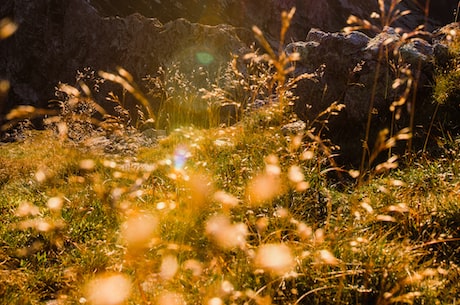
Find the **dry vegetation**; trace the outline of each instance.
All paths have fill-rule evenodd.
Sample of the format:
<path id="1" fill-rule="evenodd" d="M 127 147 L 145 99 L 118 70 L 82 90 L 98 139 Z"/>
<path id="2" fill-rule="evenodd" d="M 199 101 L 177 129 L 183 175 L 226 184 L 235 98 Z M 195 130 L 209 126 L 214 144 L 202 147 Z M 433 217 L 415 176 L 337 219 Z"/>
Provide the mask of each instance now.
<path id="1" fill-rule="evenodd" d="M 251 54 L 247 56 L 249 68 L 260 72 L 249 79 L 238 73 L 234 61 L 224 77 L 239 79 L 224 86 L 209 87 L 202 102 L 214 109 L 216 102 L 243 104 L 240 122 L 229 127 L 209 124 L 207 129 L 187 126 L 172 130 L 169 135 L 153 143 L 146 140 L 127 124 L 129 117 L 107 117 L 83 90 L 63 86 L 61 114 L 50 120 L 46 131 L 29 131 L 24 141 L 2 145 L 0 152 L 0 298 L 2 304 L 88 304 L 99 305 L 144 304 L 174 305 L 185 304 L 380 304 L 457 304 L 460 293 L 460 211 L 459 140 L 443 137 L 443 154 L 440 158 L 412 157 L 408 163 L 398 168 L 394 158 L 376 167 L 362 166 L 361 171 L 339 169 L 333 159 L 334 146 L 318 136 L 325 120 L 320 119 L 295 134 L 287 134 L 283 127 L 291 121 L 292 88 L 296 82 L 288 77 L 297 55 L 271 51 L 261 32 L 255 29 L 256 36 L 267 49 L 265 55 Z M 387 150 L 397 140 L 406 139 L 410 131 L 396 135 L 382 134 L 380 150 Z M 121 70 L 119 75 L 100 74 L 130 87 L 130 75 Z M 321 115 L 326 117 L 340 111 L 341 105 L 333 105 Z M 457 70 L 459 54 L 453 47 L 454 59 L 448 68 Z M 283 31 L 287 29 L 293 11 L 283 15 Z M 268 102 L 261 107 L 252 107 L 262 93 Z M 166 89 L 166 103 L 179 97 Z M 156 116 L 161 124 L 169 124 L 163 112 Z M 188 100 L 194 100 L 200 90 L 193 87 Z M 155 118 L 144 108 L 145 120 Z M 375 154 L 365 148 L 366 158 Z M 163 86 L 161 79 L 150 80 Z M 140 109 L 146 104 L 140 96 Z M 450 75 L 446 69 L 440 77 Z"/>

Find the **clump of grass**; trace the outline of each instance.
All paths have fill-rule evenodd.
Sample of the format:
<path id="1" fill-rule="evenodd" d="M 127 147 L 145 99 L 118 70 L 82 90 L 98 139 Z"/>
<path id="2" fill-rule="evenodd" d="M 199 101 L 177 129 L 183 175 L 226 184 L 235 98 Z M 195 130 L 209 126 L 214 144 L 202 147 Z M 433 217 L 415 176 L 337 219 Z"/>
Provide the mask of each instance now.
<path id="1" fill-rule="evenodd" d="M 433 93 L 435 102 L 439 104 L 445 104 L 458 98 L 459 94 L 458 82 L 460 76 L 459 72 L 460 68 L 459 58 L 460 50 L 460 42 L 458 33 L 458 29 L 453 28 L 449 32 L 444 34 L 446 36 L 445 41 L 449 47 L 449 62 L 439 69 L 436 75 L 435 82 L 434 91 Z"/>
<path id="2" fill-rule="evenodd" d="M 202 97 L 201 89 L 206 88 L 210 88 L 213 82 L 206 68 L 202 67 L 198 67 L 186 73 L 182 71 L 180 63 L 174 63 L 164 68 L 160 67 L 155 76 L 148 76 L 144 78 L 148 91 L 148 95 L 157 105 L 155 106 L 157 115 L 155 125 L 157 129 L 163 129 L 169 132 L 177 128 L 192 125 L 205 128 L 218 126 L 219 122 L 218 112 L 214 109 L 212 104 Z"/>
<path id="3" fill-rule="evenodd" d="M 369 106 L 368 116 L 363 144 L 363 150 L 359 172 L 359 183 L 363 183 L 368 172 L 372 172 L 373 164 L 377 157 L 384 152 L 388 152 L 388 161 L 376 166 L 377 170 L 391 164 L 397 157 L 393 155 L 393 148 L 400 139 L 408 142 L 404 153 L 408 156 L 412 155 L 415 116 L 418 109 L 416 104 L 418 84 L 422 68 L 421 59 L 416 62 L 405 62 L 401 47 L 422 35 L 432 35 L 424 31 L 424 24 L 409 32 L 405 32 L 395 27 L 394 32 L 399 38 L 390 37 L 379 47 L 378 61 Z M 391 124 L 388 129 L 378 133 L 376 139 L 371 139 L 371 128 L 374 115 L 373 111 L 379 75 L 382 69 L 387 69 L 386 73 L 396 79 L 393 83 L 388 85 L 388 90 L 393 92 L 394 100 L 388 107 L 392 114 Z M 344 31 L 363 30 L 379 33 L 385 33 L 391 28 L 392 24 L 400 18 L 411 13 L 410 11 L 401 11 L 398 7 L 400 0 L 385 1 L 381 0 L 379 4 L 380 13 L 373 13 L 371 17 L 381 22 L 377 26 L 374 22 L 361 19 L 355 16 L 350 16 L 348 23 L 355 26 L 346 27 Z M 429 12 L 427 3 L 424 10 L 427 17 Z M 400 127 L 401 123 L 408 124 L 404 128 Z M 388 141 L 382 137 L 384 133 Z M 374 147 L 369 146 L 374 141 Z M 427 140 L 431 131 L 428 131 Z M 433 117 L 437 115 L 435 110 Z M 401 120 L 404 115 L 405 119 Z"/>
<path id="4" fill-rule="evenodd" d="M 32 303 L 51 301 L 63 303 L 84 302 L 98 304 L 130 302 L 144 304 L 159 302 L 181 303 L 261 303 L 265 302 L 331 304 L 339 302 L 348 304 L 454 301 L 459 271 L 455 266 L 455 220 L 456 165 L 448 161 L 434 164 L 424 163 L 412 172 L 395 171 L 389 176 L 374 179 L 361 188 L 342 191 L 328 181 L 318 164 L 324 156 L 317 154 L 314 142 L 302 142 L 302 136 L 284 136 L 280 127 L 270 124 L 259 129 L 259 133 L 246 132 L 245 127 L 257 124 L 248 118 L 237 126 L 204 130 L 185 128 L 175 131 L 155 148 L 143 148 L 137 159 L 111 161 L 105 156 L 88 156 L 71 147 L 67 151 L 75 153 L 72 170 L 63 171 L 59 179 L 37 181 L 25 173 L 18 173 L 15 179 L 4 182 L 1 200 L 4 221 L 1 226 L 3 258 L 2 272 L 8 275 L 2 283 L 5 303 L 12 303 L 20 297 L 20 291 L 29 291 L 20 299 Z M 45 136 L 56 150 L 36 159 L 56 162 L 56 155 L 66 156 L 60 149 L 62 142 Z M 31 150 L 23 144 L 17 144 L 17 152 L 3 158 L 14 163 L 20 151 L 25 154 Z M 44 225 L 24 228 L 19 224 L 40 224 L 37 219 L 47 222 L 49 230 L 41 231 Z M 444 174 L 428 185 L 426 178 Z M 26 185 L 20 188 L 15 184 L 21 181 Z"/>
<path id="5" fill-rule="evenodd" d="M 209 101 L 221 115 L 221 123 L 228 125 L 232 125 L 243 118 L 245 114 L 250 113 L 255 109 L 269 103 L 269 99 L 273 92 L 272 83 L 270 80 L 272 77 L 272 67 L 263 62 L 256 60 L 256 57 L 237 56 L 235 54 L 232 59 L 217 80 L 210 89 L 202 88 L 201 90 L 204 99 Z M 257 54 L 252 45 L 252 54 Z"/>
<path id="6" fill-rule="evenodd" d="M 76 86 L 71 86 L 67 84 L 59 84 L 56 93 L 57 98 L 49 103 L 50 110 L 37 111 L 46 114 L 44 121 L 45 128 L 52 131 L 63 141 L 79 146 L 89 148 L 94 152 L 98 150 L 107 153 L 122 155 L 135 154 L 141 145 L 151 145 L 156 139 L 142 134 L 133 125 L 135 120 L 125 107 L 124 102 L 112 93 L 105 99 L 111 104 L 111 110 L 107 110 L 100 105 L 92 94 L 93 90 L 98 93 L 101 85 L 106 79 L 96 77 L 94 71 L 86 69 L 82 72 L 78 72 Z M 107 78 L 111 77 L 115 80 L 128 84 L 128 80 L 116 75 L 101 73 Z M 129 79 L 129 74 L 121 69 L 121 73 Z M 138 96 L 143 96 L 139 91 Z M 91 83 L 91 89 L 87 84 Z"/>

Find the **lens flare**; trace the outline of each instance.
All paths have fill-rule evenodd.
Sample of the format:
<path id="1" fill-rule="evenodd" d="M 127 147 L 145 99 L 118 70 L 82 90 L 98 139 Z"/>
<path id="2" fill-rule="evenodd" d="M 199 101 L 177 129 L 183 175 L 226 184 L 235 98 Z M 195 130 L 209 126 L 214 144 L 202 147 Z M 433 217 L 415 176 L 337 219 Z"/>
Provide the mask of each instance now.
<path id="1" fill-rule="evenodd" d="M 173 160 L 174 162 L 174 167 L 176 170 L 180 170 L 184 169 L 184 167 L 188 158 L 190 157 L 190 153 L 186 146 L 181 146 L 183 145 L 179 146 L 175 149 Z"/>
<path id="2" fill-rule="evenodd" d="M 211 54 L 207 52 L 197 52 L 195 56 L 196 56 L 196 60 L 201 64 L 206 65 L 206 66 L 214 62 L 214 56 Z"/>

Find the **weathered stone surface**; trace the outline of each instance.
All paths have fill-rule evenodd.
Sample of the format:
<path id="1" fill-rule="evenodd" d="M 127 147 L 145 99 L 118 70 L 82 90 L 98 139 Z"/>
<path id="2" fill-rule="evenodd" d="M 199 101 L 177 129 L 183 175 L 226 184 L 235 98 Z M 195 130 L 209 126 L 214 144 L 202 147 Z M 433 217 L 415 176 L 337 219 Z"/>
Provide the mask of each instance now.
<path id="1" fill-rule="evenodd" d="M 92 0 L 88 1 L 102 14 L 110 17 L 114 15 L 125 16 L 137 12 L 149 17 L 157 18 L 163 22 L 167 22 L 182 17 L 194 22 L 209 24 L 227 23 L 235 26 L 249 28 L 255 24 L 275 40 L 279 34 L 279 21 L 281 12 L 296 7 L 297 13 L 293 21 L 293 25 L 289 34 L 288 41 L 303 40 L 311 28 L 320 28 L 330 32 L 338 31 L 346 25 L 347 18 L 351 14 L 364 18 L 369 18 L 370 14 L 378 11 L 378 0 L 372 0 L 249 0 L 192 0 L 188 1 L 164 0 L 160 1 L 148 0 Z M 401 26 L 408 30 L 412 30 L 421 24 L 427 24 L 429 31 L 438 26 L 453 22 L 453 12 L 457 5 L 456 1 L 448 0 L 429 1 L 429 17 L 426 21 L 424 10 L 427 1 L 421 0 L 403 0 L 399 7 L 401 11 L 409 9 L 414 13 L 399 20 L 395 26 Z"/>
<path id="2" fill-rule="evenodd" d="M 11 37 L 0 42 L 0 79 L 8 79 L 11 85 L 4 112 L 19 104 L 27 104 L 39 107 L 46 107 L 48 100 L 54 97 L 54 89 L 58 82 L 74 84 L 77 71 L 89 67 L 94 70 L 115 71 L 116 66 L 121 66 L 131 73 L 137 82 L 145 75 L 155 73 L 160 65 L 167 65 L 172 62 L 179 61 L 191 68 L 202 66 L 211 71 L 229 59 L 231 52 L 238 52 L 244 45 L 238 37 L 233 27 L 226 25 L 210 26 L 190 22 L 184 19 L 179 19 L 163 24 L 155 18 L 147 18 L 139 14 L 133 14 L 124 18 L 116 17 L 101 18 L 93 7 L 84 0 L 57 1 L 53 0 L 4 0 L 0 6 L 0 16 L 10 16 L 16 21 L 19 27 L 17 32 Z M 207 54 L 207 62 L 200 62 L 199 54 Z"/>
<path id="3" fill-rule="evenodd" d="M 342 33 L 328 33 L 315 29 L 310 30 L 306 41 L 292 43 L 287 46 L 287 52 L 298 51 L 302 59 L 296 64 L 296 74 L 318 72 L 320 76 L 318 83 L 307 80 L 299 82 L 296 92 L 300 98 L 295 104 L 296 114 L 305 122 L 313 122 L 317 116 L 335 102 L 346 105 L 339 115 L 331 117 L 323 135 L 342 147 L 341 154 L 349 160 L 357 160 L 362 149 L 362 141 L 365 137 L 366 125 L 369 111 L 373 112 L 370 145 L 371 150 L 376 133 L 385 128 L 389 128 L 393 125 L 394 131 L 409 126 L 409 112 L 415 106 L 415 139 L 424 140 L 435 108 L 431 101 L 431 87 L 433 83 L 434 62 L 446 61 L 445 46 L 437 42 L 429 42 L 420 38 L 405 40 L 392 28 L 388 28 L 373 38 L 368 37 L 360 32 Z M 402 96 L 406 85 L 393 88 L 394 81 L 404 78 L 403 68 L 408 68 L 412 75 L 414 81 L 406 101 L 399 109 L 400 120 L 393 121 L 393 113 L 389 107 Z M 444 105 L 442 109 L 438 112 L 438 116 L 448 115 L 450 120 L 455 117 L 460 118 L 458 105 Z M 374 106 L 370 110 L 371 100 Z"/>
<path id="4" fill-rule="evenodd" d="M 330 0 L 326 1 L 306 0 L 254 0 L 250 1 L 234 0 L 155 1 L 145 0 L 108 1 L 104 0 L 71 0 L 67 1 L 49 0 L 4 0 L 0 6 L 0 17 L 9 16 L 21 26 L 15 35 L 4 41 L 0 41 L 0 78 L 8 79 L 12 86 L 8 99 L 2 109 L 3 113 L 18 103 L 22 103 L 43 106 L 52 95 L 57 81 L 72 83 L 77 70 L 88 66 L 95 70 L 112 70 L 117 65 L 125 68 L 138 78 L 155 71 L 160 64 L 175 59 L 192 62 L 196 61 L 193 52 L 210 52 L 217 60 L 226 58 L 229 52 L 241 48 L 242 44 L 237 35 L 244 36 L 246 41 L 252 39 L 249 28 L 254 24 L 263 29 L 275 44 L 278 33 L 280 13 L 296 5 L 297 11 L 287 40 L 303 40 L 312 26 L 328 31 L 338 31 L 343 27 L 348 16 L 352 14 L 365 18 L 378 9 L 377 1 L 351 0 Z M 455 1 L 442 0 L 431 3 L 432 18 L 427 22 L 431 27 L 448 20 Z M 413 13 L 399 22 L 409 30 L 424 20 L 422 9 L 425 4 L 410 0 L 402 2 L 401 7 L 413 9 Z M 247 28 L 242 30 L 222 25 L 214 27 L 191 23 L 177 17 L 186 17 L 193 21 L 213 24 L 226 23 Z M 102 18 L 100 14 L 104 16 L 122 16 Z M 142 17 L 139 13 L 144 14 L 150 18 Z"/>
<path id="5" fill-rule="evenodd" d="M 9 16 L 19 24 L 19 30 L 13 36 L 0 42 L 0 79 L 9 79 L 11 86 L 8 96 L 0 108 L 0 117 L 15 105 L 22 104 L 44 107 L 53 96 L 57 82 L 74 84 L 76 71 L 89 67 L 93 70 L 113 71 L 120 66 L 131 72 L 137 82 L 145 75 L 154 73 L 160 65 L 167 65 L 174 61 L 186 62 L 191 69 L 200 65 L 211 71 L 229 58 L 230 52 L 237 52 L 253 39 L 250 29 L 251 25 L 257 25 L 267 34 L 269 41 L 276 45 L 281 11 L 297 6 L 297 11 L 286 41 L 298 41 L 287 48 L 301 52 L 302 58 L 296 73 L 316 71 L 324 63 L 323 77 L 319 83 L 301 82 L 297 92 L 301 97 L 295 108 L 300 117 L 307 121 L 335 100 L 347 105 L 347 109 L 330 123 L 331 135 L 341 143 L 350 143 L 350 151 L 359 150 L 368 110 L 368 102 L 373 88 L 376 68 L 381 66 L 375 91 L 375 109 L 379 123 L 386 125 L 389 115 L 388 105 L 396 95 L 390 86 L 396 76 L 387 64 L 378 60 L 378 53 L 383 41 L 393 37 L 395 45 L 400 39 L 399 34 L 387 31 L 374 38 L 356 32 L 346 35 L 338 32 L 344 27 L 350 13 L 366 19 L 378 8 L 378 1 L 358 0 L 250 0 L 193 0 L 189 1 L 109 0 L 3 0 L 0 5 L 0 18 Z M 429 30 L 453 20 L 452 12 L 457 4 L 450 0 L 430 1 L 430 15 L 426 20 L 424 11 L 426 1 L 406 0 L 400 3 L 401 10 L 411 9 L 413 13 L 398 20 L 395 25 L 408 32 L 424 22 Z M 414 40 L 400 47 L 400 54 L 404 61 L 414 66 L 421 60 L 422 71 L 417 96 L 425 96 L 432 72 L 431 59 L 445 57 L 446 48 L 420 40 Z M 104 95 L 115 87 L 101 88 L 100 103 L 104 103 Z M 190 22 L 178 17 L 185 17 L 192 21 L 217 25 L 213 26 Z M 200 54 L 206 54 L 206 62 L 200 61 Z M 431 113 L 430 104 L 423 113 Z M 323 30 L 310 30 L 317 27 Z M 308 103 L 312 109 L 305 108 Z"/>

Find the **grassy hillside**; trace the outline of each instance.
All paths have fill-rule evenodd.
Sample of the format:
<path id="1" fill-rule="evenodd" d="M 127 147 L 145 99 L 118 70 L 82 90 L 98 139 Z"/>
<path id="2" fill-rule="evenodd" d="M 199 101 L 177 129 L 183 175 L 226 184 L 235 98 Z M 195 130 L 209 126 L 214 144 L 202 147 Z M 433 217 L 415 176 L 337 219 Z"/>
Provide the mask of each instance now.
<path id="1" fill-rule="evenodd" d="M 202 130 L 191 128 L 177 130 L 154 146 L 142 148 L 136 156 L 106 155 L 66 142 L 48 131 L 34 132 L 23 142 L 2 145 L 0 153 L 1 259 L 1 304 L 184 304 L 391 304 L 455 304 L 460 291 L 460 239 L 460 185 L 457 142 L 449 143 L 442 158 L 433 159 L 420 157 L 388 173 L 375 176 L 358 187 L 348 173 L 342 173 L 342 180 L 327 178 L 331 166 L 325 154 L 314 141 L 299 141 L 299 136 L 285 136 L 276 120 L 264 111 L 232 127 Z"/>

